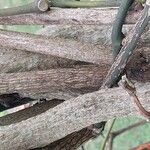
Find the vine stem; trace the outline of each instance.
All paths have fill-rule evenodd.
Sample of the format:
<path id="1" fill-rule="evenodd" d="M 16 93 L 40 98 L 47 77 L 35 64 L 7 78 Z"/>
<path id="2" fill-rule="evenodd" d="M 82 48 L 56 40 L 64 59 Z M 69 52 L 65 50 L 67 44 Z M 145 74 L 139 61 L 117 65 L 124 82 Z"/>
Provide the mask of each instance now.
<path id="1" fill-rule="evenodd" d="M 128 36 L 126 37 L 124 46 L 122 48 L 116 58 L 107 75 L 105 79 L 101 88 L 101 89 L 106 87 L 111 88 L 118 80 L 120 76 L 124 70 L 129 59 L 133 52 L 133 51 L 136 47 L 138 41 L 143 32 L 147 26 L 149 22 L 150 18 L 149 9 L 149 5 L 146 5 L 144 8 L 143 12 L 141 16 L 135 25 L 135 26 L 132 31 L 131 30 Z"/>
<path id="2" fill-rule="evenodd" d="M 114 119 L 110 121 L 109 126 L 109 128 L 106 134 L 106 136 L 104 140 L 104 141 L 100 147 L 100 150 L 104 150 L 108 139 L 112 129 L 116 119 L 115 117 Z"/>
<path id="3" fill-rule="evenodd" d="M 109 146 L 109 150 L 112 150 L 113 148 L 113 142 L 114 138 L 125 132 L 137 127 L 146 124 L 144 123 L 149 123 L 145 120 L 141 120 L 143 121 L 140 121 L 136 123 L 124 128 L 117 131 L 115 131 L 111 133 L 110 132 Z"/>

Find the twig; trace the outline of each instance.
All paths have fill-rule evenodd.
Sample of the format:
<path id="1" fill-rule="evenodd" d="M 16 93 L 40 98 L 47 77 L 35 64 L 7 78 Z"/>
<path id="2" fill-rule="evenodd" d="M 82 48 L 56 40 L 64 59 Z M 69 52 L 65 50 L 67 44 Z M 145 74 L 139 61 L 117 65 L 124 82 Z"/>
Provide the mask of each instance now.
<path id="1" fill-rule="evenodd" d="M 133 99 L 134 101 L 134 102 L 138 108 L 138 109 L 141 114 L 142 115 L 149 120 L 150 120 L 150 111 L 147 111 L 142 105 L 137 95 L 136 94 L 136 89 L 134 85 L 135 84 L 131 84 L 133 83 L 131 82 L 125 77 L 122 81 L 124 82 L 123 85 L 125 89 Z"/>
<path id="2" fill-rule="evenodd" d="M 81 146 L 82 150 L 85 150 L 83 145 Z"/>
<path id="3" fill-rule="evenodd" d="M 126 42 L 120 51 L 115 60 L 115 61 L 111 67 L 102 86 L 102 88 L 106 87 L 104 86 L 111 87 L 114 85 L 125 68 L 129 58 L 133 52 L 141 35 L 148 24 L 148 23 L 150 19 L 148 12 L 149 8 L 150 7 L 146 5 L 143 11 L 143 13 L 133 29 L 126 38 Z"/>
<path id="4" fill-rule="evenodd" d="M 109 139 L 109 150 L 112 150 L 113 146 L 113 141 L 115 137 L 120 135 L 121 134 L 134 128 L 145 124 L 146 123 L 148 122 L 146 120 L 142 120 L 142 121 L 136 123 L 124 128 L 117 131 L 115 131 L 111 132 L 109 136 L 110 136 Z"/>
<path id="5" fill-rule="evenodd" d="M 105 137 L 104 142 L 103 141 L 101 148 L 100 146 L 100 150 L 104 150 L 108 139 L 111 131 L 115 122 L 116 118 L 114 119 L 111 121 L 110 120 L 110 125 Z"/>

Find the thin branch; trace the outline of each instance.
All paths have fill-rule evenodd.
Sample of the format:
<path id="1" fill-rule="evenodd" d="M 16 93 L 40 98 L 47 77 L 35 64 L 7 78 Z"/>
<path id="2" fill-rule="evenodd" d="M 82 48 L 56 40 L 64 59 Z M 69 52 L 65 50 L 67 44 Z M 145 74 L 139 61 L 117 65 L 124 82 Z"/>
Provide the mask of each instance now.
<path id="1" fill-rule="evenodd" d="M 133 53 L 133 51 L 136 47 L 138 41 L 140 37 L 144 31 L 144 30 L 148 24 L 150 19 L 149 13 L 149 6 L 146 5 L 141 16 L 133 29 L 126 38 L 126 42 L 121 49 L 115 60 L 115 61 L 111 67 L 102 86 L 103 87 L 107 86 L 108 87 L 112 87 L 114 85 L 125 68 L 130 57 Z"/>
<path id="2" fill-rule="evenodd" d="M 115 122 L 116 118 L 112 120 L 111 120 L 109 124 L 110 124 L 108 130 L 106 134 L 106 136 L 103 143 L 102 144 L 101 148 L 100 149 L 100 150 L 104 150 L 108 139 L 111 131 Z"/>
<path id="3" fill-rule="evenodd" d="M 84 145 L 82 145 L 81 148 L 82 150 L 86 150 L 84 148 Z"/>
<path id="4" fill-rule="evenodd" d="M 109 146 L 109 150 L 112 150 L 113 148 L 113 143 L 114 137 L 115 139 L 117 135 L 118 136 L 123 133 L 137 127 L 146 124 L 144 123 L 148 123 L 148 121 L 144 120 L 141 121 L 136 123 L 124 128 L 117 131 L 114 131 L 110 133 Z"/>
<path id="5" fill-rule="evenodd" d="M 127 131 L 132 130 L 130 129 L 146 124 L 144 123 L 148 123 L 149 122 L 145 120 L 141 120 L 143 121 L 138 122 L 127 127 L 119 130 L 118 131 L 114 131 L 110 134 L 113 134 L 115 137 Z"/>

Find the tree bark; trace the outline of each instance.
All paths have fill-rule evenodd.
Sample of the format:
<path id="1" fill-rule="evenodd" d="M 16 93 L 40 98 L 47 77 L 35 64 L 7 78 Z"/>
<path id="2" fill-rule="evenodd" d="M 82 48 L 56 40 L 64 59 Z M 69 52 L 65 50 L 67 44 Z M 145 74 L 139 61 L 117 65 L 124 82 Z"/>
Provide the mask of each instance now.
<path id="1" fill-rule="evenodd" d="M 111 64 L 105 65 L 107 64 L 105 64 L 100 66 L 92 65 L 80 65 L 73 68 L 62 68 L 53 69 L 42 71 L 34 71 L 18 73 L 6 73 L 0 74 L 0 94 L 17 92 L 22 95 L 26 97 L 31 97 L 36 99 L 45 98 L 50 100 L 51 99 L 55 98 L 68 100 L 69 99 L 85 93 L 95 91 L 99 89 L 111 65 Z M 126 68 L 126 72 L 128 77 L 132 80 L 134 80 L 142 82 L 149 82 L 150 80 L 150 61 L 149 63 L 150 57 L 150 51 L 145 49 L 145 51 L 141 49 L 141 51 L 138 51 L 134 53 L 134 54 L 131 58 Z"/>
<path id="2" fill-rule="evenodd" d="M 43 98 L 51 99 L 56 98 L 63 99 L 67 100 L 73 97 L 76 97 L 81 94 L 91 92 L 99 89 L 99 88 L 102 83 L 104 78 L 107 73 L 109 66 L 100 66 L 102 67 L 92 65 L 90 66 L 79 66 L 75 68 L 66 68 L 54 69 L 42 71 L 34 71 L 18 73 L 14 73 L 0 74 L 0 94 L 8 93 L 12 93 L 16 92 L 26 97 L 31 97 L 36 99 Z M 42 93 L 47 93 L 47 96 L 46 94 Z"/>
<path id="3" fill-rule="evenodd" d="M 0 30 L 0 46 L 1 46 L 5 48 L 13 49 L 24 50 L 39 53 L 48 55 L 52 55 L 65 58 L 72 59 L 80 61 L 84 61 L 89 62 L 101 64 L 99 63 L 107 63 L 105 64 L 111 63 L 112 60 L 108 58 L 112 58 L 112 57 L 108 50 L 104 49 L 106 48 L 102 46 L 96 46 L 75 41 L 76 40 L 63 39 L 59 38 L 51 39 L 45 36 L 29 35 L 29 34 L 13 32 L 8 31 L 4 31 Z M 107 58 L 107 62 L 105 61 Z"/>
<path id="4" fill-rule="evenodd" d="M 26 120 L 29 116 L 22 122 L 16 122 L 12 125 L 6 126 L 0 129 L 0 143 L 2 138 L 3 149 L 7 148 L 11 148 L 26 149 L 26 144 L 29 144 L 29 148 L 33 148 L 46 145 L 54 141 L 64 137 L 69 134 L 72 133 L 72 134 L 63 139 L 53 143 L 49 146 L 52 148 L 60 149 L 59 145 L 60 146 L 70 149 L 75 148 L 78 142 L 83 142 L 93 136 L 91 130 L 85 129 L 81 129 L 89 125 L 101 121 L 105 118 L 106 119 L 113 117 L 121 115 L 127 115 L 131 113 L 135 114 L 137 113 L 131 105 L 130 99 L 126 92 L 119 89 L 109 89 L 108 94 L 105 98 L 104 103 L 106 102 L 106 105 L 102 102 L 103 94 L 106 95 L 106 93 L 102 93 L 96 92 L 96 99 L 94 95 L 82 95 L 84 96 L 75 99 L 70 99 L 75 101 L 72 105 L 71 102 L 65 103 L 55 108 L 51 110 L 45 109 L 43 116 L 33 116 L 33 121 L 29 126 L 28 122 L 32 119 Z M 97 46 L 94 44 L 89 44 L 81 42 L 75 41 L 68 39 L 59 39 L 61 38 L 52 39 L 49 37 L 36 37 L 25 34 L 19 34 L 12 32 L 9 33 L 4 31 L 0 31 L 0 43 L 2 47 L 8 48 L 19 49 L 46 54 L 53 55 L 66 58 L 89 62 L 96 63 L 100 65 L 100 70 L 96 70 L 98 74 L 98 78 L 96 77 L 94 85 L 95 87 L 97 79 L 100 82 L 99 76 L 101 76 L 101 70 L 103 70 L 105 66 L 110 66 L 112 61 L 112 56 L 110 48 L 111 42 L 107 43 L 108 38 L 106 38 L 106 42 L 102 42 Z M 1 24 L 9 24 L 7 23 L 16 24 L 46 24 L 70 24 L 79 26 L 85 29 L 83 25 L 89 25 L 93 24 L 101 25 L 112 24 L 115 16 L 116 10 L 110 9 L 108 14 L 108 9 L 101 10 L 93 9 L 91 14 L 91 10 L 85 9 L 85 15 L 82 9 L 68 10 L 63 10 L 61 9 L 50 12 L 47 12 L 51 14 L 42 14 L 38 15 L 34 14 L 19 16 L 8 17 L 0 19 Z M 127 68 L 128 73 L 132 78 L 140 80 L 143 82 L 145 78 L 148 82 L 150 69 L 149 66 L 149 36 L 148 36 L 141 39 L 141 43 L 138 44 L 137 55 L 140 61 L 133 61 L 136 60 L 132 58 Z M 48 72 L 48 76 L 44 74 L 44 78 L 52 75 L 52 70 L 45 72 L 36 72 L 26 73 L 30 76 L 31 74 L 31 82 L 29 82 L 26 77 L 27 88 L 30 88 L 30 84 L 36 84 L 41 82 L 39 76 L 35 73 L 46 73 Z M 88 84 L 93 83 L 93 77 L 96 74 L 90 70 L 91 74 L 87 80 L 80 78 L 80 74 L 75 71 L 78 79 L 75 81 L 79 82 L 78 78 L 79 79 L 83 80 L 83 85 L 77 83 L 78 87 L 82 86 L 87 86 L 87 81 L 89 81 Z M 6 82 L 5 83 L 13 85 L 11 81 L 7 81 L 6 79 L 13 77 L 12 80 L 17 82 L 14 83 L 22 86 L 18 78 L 27 74 L 18 74 L 17 80 L 14 80 L 14 73 L 7 77 L 7 74 L 1 75 Z M 49 79 L 45 81 L 52 83 L 52 90 L 61 88 L 61 84 L 56 85 L 49 81 Z M 132 17 L 128 19 L 126 23 L 135 23 L 137 15 L 134 19 L 133 14 L 132 13 Z M 53 114 L 53 110 L 56 112 L 56 119 L 60 119 L 62 115 L 62 122 L 57 121 L 59 125 L 55 124 L 55 117 Z M 9 85 L 9 89 L 4 89 L 3 93 L 4 92 L 15 91 Z M 18 141 L 24 138 L 24 136 L 26 137 L 25 141 L 21 146 Z M 148 100 L 148 105 L 149 101 L 147 94 L 149 95 L 149 91 L 145 95 L 145 91 L 142 91 L 144 96 L 146 95 L 145 100 Z M 10 115 L 10 116 L 14 122 L 16 116 L 19 121 L 18 116 L 21 112 L 18 115 L 14 114 L 14 116 Z M 53 80 L 60 75 L 59 73 L 55 73 Z M 63 82 L 63 86 L 67 89 L 68 84 L 65 82 Z M 35 134 L 40 139 L 43 137 L 39 144 L 39 139 L 34 138 Z M 50 139 L 45 139 L 48 141 L 44 141 L 46 135 L 47 138 L 54 136 L 54 138 Z M 67 109 L 71 106 L 72 110 L 69 114 Z M 102 115 L 102 111 L 106 112 L 106 117 Z M 71 119 L 70 115 L 74 115 L 75 120 Z M 114 99 L 118 99 L 115 103 L 112 98 L 115 95 Z M 38 133 L 43 132 L 44 128 L 44 132 L 41 137 Z M 22 132 L 26 134 L 19 138 Z M 27 114 L 28 108 L 22 115 Z M 32 74 L 36 76 L 36 79 L 32 78 Z M 41 90 L 42 86 L 41 88 L 39 85 L 35 86 Z M 108 110 L 108 108 L 112 109 L 111 114 Z M 4 120 L 0 122 L 3 124 L 6 119 L 3 118 Z M 49 85 L 44 90 L 48 91 Z M 20 88 L 26 88 L 25 84 Z M 74 138 L 80 136 L 74 141 L 72 141 Z M 69 17 L 68 16 L 69 11 L 71 13 Z M 9 140 L 12 140 L 12 146 Z M 69 145 L 63 145 L 67 143 L 68 141 Z M 75 95 L 70 94 L 73 98 Z M 42 49 L 45 44 L 44 51 Z M 32 90 L 38 91 L 36 88 Z M 122 96 L 122 92 L 126 94 Z M 117 95 L 121 94 L 121 98 Z M 109 106 L 111 102 L 113 106 Z M 35 124 L 39 122 L 39 126 Z M 112 90 L 112 96 L 111 93 L 109 90 Z M 91 117 L 96 120 L 91 120 Z M 83 118 L 83 123 L 80 119 Z M 29 143 L 27 143 L 31 141 L 34 143 Z M 100 33 L 104 36 L 103 32 Z M 2 85 L 6 88 L 5 84 Z M 19 88 L 16 90 L 21 91 Z M 34 127 L 32 128 L 27 129 L 29 127 Z M 101 16 L 103 12 L 104 16 Z M 97 18 L 97 14 L 100 16 Z M 143 56 L 147 56 L 144 59 Z M 69 95 L 66 99 L 69 99 Z M 27 124 L 27 127 L 23 127 Z M 38 131 L 34 130 L 38 128 Z M 148 31 L 146 34 L 150 33 Z M 79 35 L 77 39 L 81 36 Z M 72 53 L 74 55 L 69 55 Z M 84 71 L 88 74 L 89 76 L 88 72 Z M 75 92 L 77 90 L 73 89 Z M 100 97 L 100 102 L 98 101 Z M 51 126 L 49 127 L 49 122 Z M 53 123 L 55 125 L 52 127 Z M 58 131 L 63 131 L 62 133 Z M 28 92 L 28 89 L 25 90 Z M 125 101 L 122 100 L 125 98 Z M 47 125 L 49 128 L 46 128 Z M 23 42 L 24 44 L 22 48 Z M 140 55 L 142 52 L 142 56 Z M 71 78 L 71 74 L 69 77 Z M 62 78 L 58 78 L 58 80 Z M 79 112 L 77 110 L 79 108 Z M 81 113 L 81 117 L 79 113 Z M 67 119 L 65 120 L 65 116 Z M 64 132 L 66 129 L 66 133 Z M 83 113 L 86 112 L 87 114 Z M 73 132 L 78 131 L 80 132 Z M 13 38 L 16 37 L 16 39 Z M 149 108 L 149 105 L 147 107 Z M 18 128 L 18 130 L 15 129 Z"/>
<path id="5" fill-rule="evenodd" d="M 29 108 L 26 110 L 21 110 L 18 114 L 18 112 L 8 115 L 4 117 L 0 118 L 0 125 L 3 126 L 20 122 L 21 121 L 22 121 L 40 114 L 43 113 L 49 109 L 54 107 L 59 104 L 63 102 L 63 100 L 59 100 L 53 99 L 55 100 L 48 101 L 44 103 L 34 105 L 34 106 Z M 68 150 L 74 150 L 80 146 L 81 144 L 85 142 L 89 139 L 93 137 L 93 131 L 88 128 L 85 128 L 81 130 L 73 133 L 59 140 L 52 143 L 47 146 L 42 148 L 42 149 L 46 150 L 50 149 L 55 150 L 59 150 L 63 149 Z M 34 150 L 37 150 L 41 148 L 38 148 Z"/>
<path id="6" fill-rule="evenodd" d="M 86 43 L 80 42 L 70 39 L 54 38 L 50 38 L 46 36 L 31 35 L 29 34 L 13 32 L 0 30 L 0 46 L 5 48 L 23 50 L 49 55 L 53 55 L 59 57 L 71 59 L 78 61 L 82 61 L 99 64 L 108 64 L 112 63 L 112 54 L 110 51 L 110 46 L 108 49 L 106 46 L 102 45 L 97 45 Z"/>
<path id="7" fill-rule="evenodd" d="M 35 150 L 60 150 L 64 149 L 65 150 L 75 150 L 85 142 L 89 139 L 92 138 L 93 138 L 93 131 L 88 128 L 85 128 L 81 130 L 73 133 L 59 140 L 52 143 L 45 147 L 32 149 Z"/>
<path id="8" fill-rule="evenodd" d="M 133 104 L 132 97 L 121 87 L 117 88 L 109 89 L 103 89 L 92 93 L 86 94 L 62 103 L 53 108 L 48 110 L 41 114 L 23 121 L 1 127 L 0 132 L 0 145 L 3 150 L 12 149 L 30 149 L 47 145 L 66 136 L 67 135 L 80 130 L 92 124 L 93 124 L 116 117 L 127 116 L 132 115 L 141 116 L 136 109 Z M 150 109 L 149 103 L 150 99 L 149 95 L 150 93 L 150 83 L 143 84 L 136 84 L 137 95 L 140 100 L 145 106 L 146 109 Z"/>
<path id="9" fill-rule="evenodd" d="M 1 25 L 23 25 L 27 24 L 32 25 L 48 25 L 59 24 L 64 25 L 68 24 L 77 25 L 97 25 L 108 24 L 112 24 L 114 20 L 117 13 L 117 8 L 94 8 L 88 9 L 84 8 L 78 9 L 58 9 L 52 8 L 49 12 L 41 14 L 34 13 L 32 14 L 21 15 L 6 17 L 1 17 L 0 22 Z M 130 12 L 130 13 L 127 18 L 125 23 L 130 24 L 132 24 L 136 22 L 139 16 L 140 12 L 135 11 L 137 12 Z"/>

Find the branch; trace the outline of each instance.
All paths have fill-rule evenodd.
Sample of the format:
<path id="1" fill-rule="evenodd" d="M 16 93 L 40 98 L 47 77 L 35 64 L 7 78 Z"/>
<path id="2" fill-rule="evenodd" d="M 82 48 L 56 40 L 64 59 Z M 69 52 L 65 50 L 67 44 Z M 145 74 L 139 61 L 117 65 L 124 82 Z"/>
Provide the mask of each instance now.
<path id="1" fill-rule="evenodd" d="M 112 62 L 112 54 L 110 51 L 110 47 L 108 47 L 108 49 L 106 44 L 102 45 L 97 45 L 86 43 L 80 42 L 70 39 L 55 38 L 51 38 L 47 36 L 35 35 L 30 34 L 13 32 L 0 30 L 0 46 L 5 48 L 22 50 L 49 55 L 53 55 L 59 57 L 71 59 L 79 61 L 83 61 L 88 62 L 99 64 L 111 64 Z"/>
<path id="2" fill-rule="evenodd" d="M 49 12 L 41 14 L 36 13 L 23 15 L 19 15 L 15 16 L 7 17 L 0 18 L 0 24 L 3 25 L 26 25 L 24 24 L 33 25 L 48 25 L 57 24 L 64 25 L 68 24 L 77 25 L 97 25 L 108 24 L 112 24 L 114 20 L 117 13 L 117 9 L 115 8 L 101 8 L 81 9 L 58 9 L 52 8 Z M 126 20 L 127 25 L 128 24 L 132 24 L 135 23 L 139 16 L 140 12 L 133 12 L 129 14 Z"/>
<path id="3" fill-rule="evenodd" d="M 47 145 L 55 141 L 64 137 L 69 134 L 82 129 L 92 124 L 93 124 L 116 117 L 132 115 L 136 115 L 140 116 L 134 107 L 131 99 L 127 92 L 121 87 L 110 89 L 104 89 L 88 94 L 83 95 L 65 102 L 58 105 L 52 109 L 50 109 L 45 112 L 41 114 L 26 120 L 13 124 L 1 127 L 0 132 L 0 142 L 1 148 L 6 150 L 11 148 L 16 149 L 30 149 Z M 150 100 L 149 96 L 150 90 L 150 83 L 146 83 L 143 85 L 136 85 L 137 90 L 137 94 L 140 100 L 145 104 L 147 109 L 150 109 Z"/>
<path id="4" fill-rule="evenodd" d="M 104 78 L 107 73 L 109 66 L 95 67 L 97 66 L 92 65 L 90 66 L 82 66 L 74 68 L 53 69 L 44 71 L 37 71 L 18 73 L 0 74 L 0 94 L 18 92 L 18 93 L 23 95 L 29 97 L 33 96 L 35 98 L 39 98 L 38 96 L 42 93 L 48 93 L 47 96 L 49 93 L 49 99 L 56 98 L 66 99 L 70 99 L 71 97 L 75 97 L 81 94 L 93 91 L 98 89 L 102 83 Z M 42 96 L 44 97 L 46 95 L 45 94 Z"/>
<path id="5" fill-rule="evenodd" d="M 113 142 L 117 135 L 118 136 L 121 134 L 134 128 L 145 124 L 145 123 L 149 123 L 145 120 L 141 120 L 143 121 L 140 121 L 129 126 L 116 131 L 111 132 L 109 136 L 110 136 L 109 139 L 109 150 L 113 150 Z"/>
<path id="6" fill-rule="evenodd" d="M 135 26 L 126 38 L 125 41 L 125 43 L 121 49 L 119 53 L 115 59 L 115 61 L 111 67 L 102 86 L 106 86 L 110 88 L 111 87 L 116 83 L 120 75 L 121 75 L 125 68 L 130 57 L 133 53 L 133 52 L 137 45 L 138 41 L 140 37 L 144 31 L 145 29 L 148 25 L 150 19 L 149 12 L 149 7 L 147 6 L 146 5 L 141 16 L 138 21 L 135 25 Z"/>
<path id="7" fill-rule="evenodd" d="M 22 121 L 40 114 L 40 113 L 44 113 L 47 110 L 54 107 L 62 102 L 62 100 L 55 100 L 57 99 L 49 101 L 48 101 L 44 103 L 34 105 L 34 106 L 26 110 L 22 110 L 18 113 L 14 113 L 10 115 L 8 115 L 4 117 L 0 118 L 0 125 L 2 126 L 11 124 L 20 122 L 21 121 Z M 64 148 L 65 149 L 74 150 L 80 146 L 81 144 L 85 142 L 89 139 L 93 137 L 93 131 L 91 129 L 85 128 L 81 130 L 68 135 L 68 136 L 65 137 L 50 144 L 45 147 L 54 150 L 56 150 Z M 36 149 L 38 150 L 38 148 Z"/>
<path id="8" fill-rule="evenodd" d="M 46 36 L 26 34 L 27 33 L 19 33 L 15 32 L 5 31 L 0 30 L 0 46 L 5 48 L 23 50 L 49 55 L 52 55 L 65 58 L 95 63 L 103 63 L 106 59 L 106 57 L 109 64 L 112 61 L 108 58 L 112 58 L 110 53 L 108 51 L 104 51 L 105 47 L 97 46 L 95 46 L 91 44 L 85 44 L 81 42 L 78 42 L 74 40 L 68 39 L 54 38 L 52 39 Z"/>
<path id="9" fill-rule="evenodd" d="M 112 64 L 106 65 L 107 64 L 98 66 L 92 65 L 88 65 L 84 66 L 84 65 L 77 66 L 73 68 L 63 68 L 51 69 L 43 71 L 34 71 L 18 73 L 6 73 L 0 74 L 0 94 L 16 92 L 26 97 L 31 97 L 36 99 L 43 98 L 51 99 L 55 98 L 68 100 L 70 98 L 78 96 L 78 95 L 97 90 L 101 86 L 104 79 L 111 65 Z M 149 60 L 150 56 L 149 49 L 148 49 L 144 51 L 137 51 L 132 57 L 126 68 L 128 79 L 144 82 L 146 82 L 150 81 L 150 77 Z"/>

